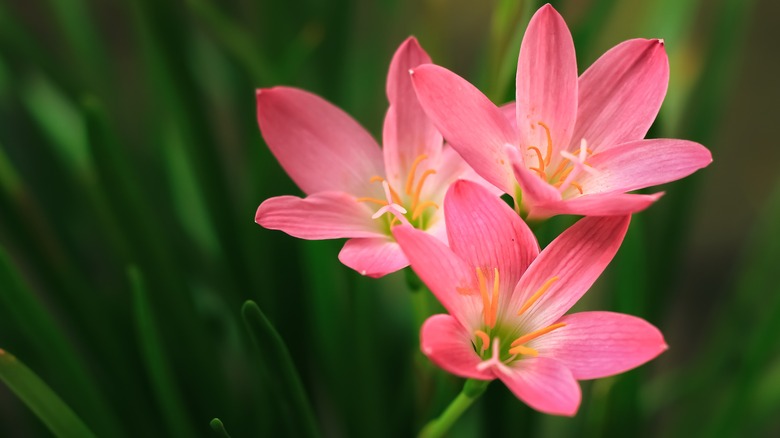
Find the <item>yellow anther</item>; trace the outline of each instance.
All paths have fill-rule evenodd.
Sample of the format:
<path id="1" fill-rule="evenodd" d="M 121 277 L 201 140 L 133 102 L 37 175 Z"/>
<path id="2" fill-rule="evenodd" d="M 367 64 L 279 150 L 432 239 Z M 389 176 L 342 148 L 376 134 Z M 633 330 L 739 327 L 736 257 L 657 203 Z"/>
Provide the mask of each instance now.
<path id="1" fill-rule="evenodd" d="M 523 355 L 527 355 L 535 357 L 538 356 L 538 351 L 532 348 L 521 345 L 517 346 L 509 349 L 509 353 L 513 355 L 517 355 L 518 354 Z"/>
<path id="2" fill-rule="evenodd" d="M 476 335 L 482 340 L 482 344 L 480 349 L 484 352 L 489 347 L 490 339 L 488 335 L 488 334 L 481 330 L 476 330 L 475 335 Z"/>
<path id="3" fill-rule="evenodd" d="M 412 216 L 412 220 L 416 220 L 422 213 L 426 208 L 431 207 L 436 208 L 434 209 L 439 209 L 439 206 L 435 203 L 431 201 L 427 201 L 418 205 L 415 209 Z"/>
<path id="4" fill-rule="evenodd" d="M 388 202 L 376 198 L 368 197 L 361 197 L 356 199 L 357 202 L 369 202 L 377 204 L 381 206 L 389 205 L 388 204 Z"/>
<path id="5" fill-rule="evenodd" d="M 534 169 L 543 174 L 545 169 L 546 164 L 541 152 L 540 149 L 534 146 L 529 146 L 528 149 L 533 151 L 536 153 L 539 164 L 539 165 L 538 169 Z M 545 179 L 546 175 L 542 177 Z"/>
<path id="6" fill-rule="evenodd" d="M 421 177 L 413 194 L 412 209 L 415 209 L 419 201 L 420 196 L 424 183 L 428 176 L 432 175 L 436 173 L 436 171 L 432 169 L 427 169 Z"/>
<path id="7" fill-rule="evenodd" d="M 422 154 L 415 159 L 410 169 L 407 179 L 405 188 L 406 194 L 411 195 L 412 193 L 413 185 L 415 177 L 416 169 L 420 162 L 428 158 L 427 154 Z"/>
<path id="8" fill-rule="evenodd" d="M 537 123 L 544 128 L 546 134 L 547 140 L 547 155 L 545 159 L 545 165 L 549 165 L 552 156 L 553 148 L 550 130 L 548 126 L 541 121 Z"/>
<path id="9" fill-rule="evenodd" d="M 530 341 L 559 328 L 563 327 L 567 324 L 563 323 L 557 323 L 549 326 L 532 332 L 522 336 L 517 339 L 511 343 L 511 347 L 515 347 L 523 345 Z M 512 352 L 510 349 L 510 353 Z"/>
<path id="10" fill-rule="evenodd" d="M 494 267 L 494 273 L 492 295 L 491 297 L 488 292 L 485 274 L 481 268 L 477 267 L 476 270 L 480 292 L 483 302 L 483 315 L 485 324 L 492 329 L 495 326 L 497 318 L 499 291 L 499 285 L 500 285 L 498 269 Z"/>
<path id="11" fill-rule="evenodd" d="M 520 315 L 530 308 L 549 288 L 553 283 L 559 279 L 559 277 L 555 276 L 545 282 L 523 305 L 520 309 L 517 314 Z"/>

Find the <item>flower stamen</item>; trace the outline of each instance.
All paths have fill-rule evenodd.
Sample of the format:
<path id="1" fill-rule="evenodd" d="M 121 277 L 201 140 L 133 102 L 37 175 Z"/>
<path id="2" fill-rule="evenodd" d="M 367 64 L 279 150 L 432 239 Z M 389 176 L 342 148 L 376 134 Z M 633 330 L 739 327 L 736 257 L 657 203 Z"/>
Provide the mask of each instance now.
<path id="1" fill-rule="evenodd" d="M 483 315 L 485 324 L 490 328 L 495 328 L 498 306 L 499 290 L 499 273 L 497 268 L 494 268 L 494 273 L 492 295 L 491 297 L 488 292 L 485 274 L 481 268 L 477 267 L 476 270 L 480 292 L 483 302 Z"/>
<path id="2" fill-rule="evenodd" d="M 429 207 L 432 207 L 439 210 L 439 206 L 435 203 L 431 201 L 426 201 L 417 206 L 413 211 L 412 220 L 416 220 L 425 209 Z"/>
<path id="3" fill-rule="evenodd" d="M 511 347 L 509 351 L 510 354 L 529 354 L 533 356 L 538 355 L 538 352 L 534 349 L 524 346 L 528 342 L 550 332 L 567 325 L 564 323 L 557 323 L 521 336 L 511 343 Z"/>
<path id="4" fill-rule="evenodd" d="M 476 330 L 475 335 L 479 337 L 482 341 L 481 350 L 483 353 L 489 347 L 490 343 L 490 339 L 488 334 L 481 330 Z"/>
<path id="5" fill-rule="evenodd" d="M 406 182 L 405 191 L 407 195 L 412 195 L 413 183 L 414 183 L 415 175 L 418 165 L 424 160 L 428 158 L 427 154 L 422 154 L 415 159 L 410 169 Z"/>
<path id="6" fill-rule="evenodd" d="M 536 123 L 544 129 L 546 134 L 547 142 L 547 153 L 544 164 L 545 166 L 549 166 L 552 157 L 553 149 L 553 145 L 550 130 L 548 126 L 544 123 L 540 121 Z"/>
<path id="7" fill-rule="evenodd" d="M 553 283 L 559 279 L 559 277 L 555 276 L 545 282 L 523 305 L 518 312 L 517 315 L 521 315 L 533 305 L 550 287 Z"/>

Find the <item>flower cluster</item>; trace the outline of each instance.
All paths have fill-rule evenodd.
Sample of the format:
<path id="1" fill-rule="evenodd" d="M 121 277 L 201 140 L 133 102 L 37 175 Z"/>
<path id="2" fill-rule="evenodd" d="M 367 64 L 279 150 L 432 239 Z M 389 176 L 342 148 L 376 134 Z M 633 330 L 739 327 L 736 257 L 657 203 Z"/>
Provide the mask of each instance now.
<path id="1" fill-rule="evenodd" d="M 387 80 L 388 109 L 384 125 L 382 147 L 353 119 L 327 101 L 299 89 L 279 87 L 257 91 L 257 115 L 260 129 L 272 153 L 307 197 L 282 196 L 265 200 L 256 211 L 256 223 L 304 239 L 349 238 L 339 255 L 340 261 L 364 275 L 379 277 L 410 265 L 450 314 L 431 316 L 421 328 L 421 349 L 436 364 L 455 375 L 482 380 L 501 379 L 516 396 L 540 412 L 573 416 L 581 402 L 578 380 L 608 376 L 639 366 L 667 349 L 662 334 L 641 318 L 609 312 L 566 313 L 596 280 L 619 249 L 632 215 L 654 203 L 662 194 L 636 194 L 627 192 L 680 179 L 711 163 L 710 151 L 695 142 L 673 139 L 643 139 L 657 115 L 666 92 L 669 70 L 663 40 L 630 39 L 607 52 L 579 77 L 571 34 L 561 16 L 548 4 L 535 13 L 523 38 L 518 62 L 516 101 L 500 108 L 462 78 L 433 63 L 413 37 L 404 42 L 393 56 Z M 558 214 L 586 215 L 541 251 L 535 237 L 523 219 L 539 221 Z M 514 198 L 515 211 L 497 196 L 503 192 Z"/>

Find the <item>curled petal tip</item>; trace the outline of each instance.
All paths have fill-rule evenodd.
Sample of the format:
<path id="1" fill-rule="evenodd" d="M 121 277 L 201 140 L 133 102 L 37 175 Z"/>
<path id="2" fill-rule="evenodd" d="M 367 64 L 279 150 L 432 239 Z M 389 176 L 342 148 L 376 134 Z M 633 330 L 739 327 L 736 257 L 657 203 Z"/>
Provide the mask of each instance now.
<path id="1" fill-rule="evenodd" d="M 411 76 L 413 76 L 415 72 L 414 73 L 414 69 L 409 69 L 408 71 Z"/>
<path id="2" fill-rule="evenodd" d="M 657 42 L 662 46 L 666 45 L 665 44 L 665 43 L 664 39 L 656 39 Z"/>

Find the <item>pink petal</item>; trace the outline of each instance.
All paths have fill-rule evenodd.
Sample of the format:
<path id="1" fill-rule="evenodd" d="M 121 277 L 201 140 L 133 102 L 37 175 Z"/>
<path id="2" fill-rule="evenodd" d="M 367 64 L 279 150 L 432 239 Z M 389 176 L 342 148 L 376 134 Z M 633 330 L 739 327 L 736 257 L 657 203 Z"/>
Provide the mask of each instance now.
<path id="1" fill-rule="evenodd" d="M 553 146 L 551 157 L 558 157 L 557 151 L 568 149 L 577 114 L 577 69 L 574 45 L 571 35 L 562 17 L 551 5 L 547 4 L 538 10 L 530 21 L 521 45 L 518 63 L 516 96 L 517 108 L 517 121 L 520 143 L 523 147 L 537 146 L 545 155 L 548 141 L 545 131 L 538 123 L 543 123 L 549 128 Z"/>
<path id="2" fill-rule="evenodd" d="M 534 209 L 537 204 L 546 204 L 559 202 L 561 199 L 561 193 L 554 187 L 541 178 L 538 174 L 528 169 L 522 160 L 520 153 L 516 148 L 506 148 L 511 161 L 514 174 L 521 190 L 521 198 L 515 200 L 522 202 L 523 208 L 533 213 Z"/>
<path id="3" fill-rule="evenodd" d="M 516 136 L 509 123 L 499 109 L 477 89 L 462 78 L 441 67 L 429 64 L 417 67 L 412 74 L 412 79 L 420 104 L 447 141 L 475 171 L 492 184 L 508 193 L 514 193 L 514 184 L 510 165 L 504 153 L 504 144 L 516 144 Z"/>
<path id="4" fill-rule="evenodd" d="M 657 356 L 668 348 L 659 330 L 643 319 L 624 314 L 608 312 L 583 312 L 564 316 L 558 321 L 567 325 L 538 338 L 533 346 L 541 356 L 552 357 L 566 366 L 578 380 L 599 378 L 621 373 L 641 365 Z"/>
<path id="5" fill-rule="evenodd" d="M 499 270 L 500 284 L 506 287 L 506 292 L 510 293 L 530 264 L 539 253 L 538 243 L 530 229 L 504 201 L 493 195 L 486 189 L 476 183 L 461 180 L 454 183 L 447 193 L 445 200 L 445 220 L 447 225 L 448 239 L 452 251 L 469 264 L 473 268 L 487 268 L 490 276 L 494 267 Z"/>
<path id="6" fill-rule="evenodd" d="M 443 143 L 442 137 L 425 114 L 417 99 L 411 80 L 409 70 L 421 64 L 432 63 L 430 58 L 414 37 L 409 37 L 397 50 L 391 62 L 387 82 L 387 94 L 390 104 L 385 121 L 383 133 L 383 150 L 387 175 L 395 184 L 404 183 L 411 167 L 417 157 L 424 154 L 428 156 L 427 163 L 436 162 Z"/>
<path id="7" fill-rule="evenodd" d="M 395 272 L 408 266 L 408 261 L 398 244 L 387 237 L 379 238 L 367 238 L 351 239 L 347 241 L 339 254 L 339 260 L 345 265 L 353 269 L 363 275 L 374 278 L 378 278 L 393 272 Z"/>
<path id="8" fill-rule="evenodd" d="M 503 105 L 498 108 L 509 122 L 514 132 L 518 131 L 517 130 L 517 106 L 516 102 L 512 101 Z"/>
<path id="9" fill-rule="evenodd" d="M 450 373 L 461 377 L 488 380 L 496 378 L 490 370 L 479 371 L 476 366 L 481 362 L 481 358 L 476 353 L 472 344 L 473 333 L 469 333 L 456 319 L 449 315 L 432 315 L 425 321 L 421 329 L 420 342 L 422 351 L 433 363 Z"/>
<path id="10" fill-rule="evenodd" d="M 579 103 L 577 121 L 571 143 L 571 149 L 579 147 L 580 139 L 585 138 L 591 150 L 600 152 L 625 142 L 643 139 L 658 113 L 667 89 L 669 74 L 668 60 L 662 40 L 634 39 L 621 43 L 604 54 L 589 68 L 583 73 L 579 80 Z"/>
<path id="11" fill-rule="evenodd" d="M 625 143 L 593 156 L 587 161 L 598 171 L 592 175 L 587 174 L 579 181 L 585 193 L 625 192 L 669 182 L 682 178 L 712 163 L 712 155 L 706 148 L 695 142 L 673 139 L 654 139 L 652 140 L 641 140 Z"/>
<path id="12" fill-rule="evenodd" d="M 482 303 L 478 293 L 474 295 L 469 292 L 478 289 L 473 268 L 457 256 L 443 243 L 431 235 L 407 225 L 393 227 L 393 234 L 396 240 L 406 255 L 413 270 L 427 286 L 449 313 L 460 321 L 463 326 L 470 327 L 479 321 L 482 310 Z"/>
<path id="13" fill-rule="evenodd" d="M 547 414 L 569 416 L 575 416 L 581 400 L 581 392 L 579 384 L 568 369 L 561 363 L 553 359 L 545 357 L 535 357 L 519 360 L 512 364 L 510 373 L 498 373 L 498 376 L 517 397 L 534 409 Z"/>
<path id="14" fill-rule="evenodd" d="M 519 326 L 526 326 L 529 331 L 548 326 L 556 321 L 577 302 L 584 293 L 589 289 L 612 259 L 620 246 L 629 224 L 630 216 L 613 216 L 609 217 L 585 217 L 565 231 L 546 247 L 531 265 L 516 287 L 509 308 L 519 311 L 530 298 L 554 277 L 558 278 L 550 284 L 548 289 L 522 314 Z"/>
<path id="15" fill-rule="evenodd" d="M 311 195 L 303 199 L 292 196 L 283 196 L 270 198 L 260 205 L 255 216 L 255 222 L 268 229 L 280 230 L 292 236 L 304 239 L 315 240 L 340 238 L 373 237 L 383 236 L 378 222 L 371 219 L 372 211 L 364 204 L 356 202 L 353 196 L 340 192 L 324 192 Z"/>
<path id="16" fill-rule="evenodd" d="M 589 194 L 551 203 L 534 205 L 529 214 L 528 219 L 541 219 L 560 214 L 568 214 L 588 216 L 622 216 L 642 211 L 660 198 L 664 192 L 649 195 L 617 193 L 595 194 Z"/>
<path id="17" fill-rule="evenodd" d="M 264 138 L 268 146 L 281 165 L 297 185 L 307 194 L 323 191 L 341 191 L 358 195 L 366 194 L 373 191 L 369 181 L 373 175 L 382 175 L 384 171 L 382 153 L 376 142 L 362 127 L 343 111 L 316 95 L 298 89 L 285 87 L 257 90 L 257 119 Z"/>

